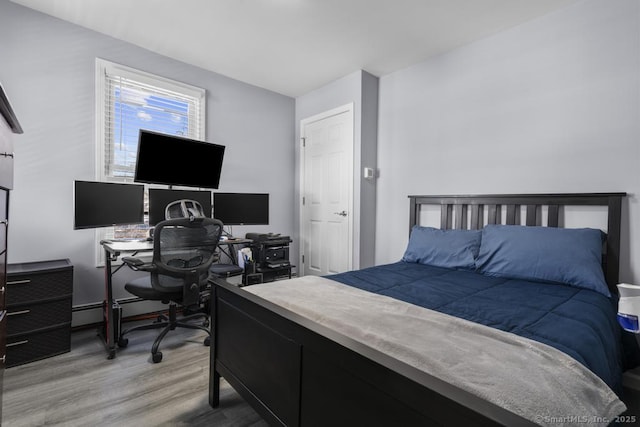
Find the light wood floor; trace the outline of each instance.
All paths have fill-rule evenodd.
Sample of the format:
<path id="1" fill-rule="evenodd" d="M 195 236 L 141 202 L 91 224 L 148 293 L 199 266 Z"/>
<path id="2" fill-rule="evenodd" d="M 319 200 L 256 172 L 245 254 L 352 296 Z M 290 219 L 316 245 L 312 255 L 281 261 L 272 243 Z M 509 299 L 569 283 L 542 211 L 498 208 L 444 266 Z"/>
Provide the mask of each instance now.
<path id="1" fill-rule="evenodd" d="M 107 360 L 103 344 L 94 330 L 85 330 L 72 333 L 72 352 L 5 370 L 2 425 L 11 427 L 53 425 L 76 426 L 235 426 L 263 426 L 267 425 L 251 407 L 223 380 L 221 386 L 221 403 L 219 408 L 213 410 L 208 403 L 209 348 L 203 345 L 205 332 L 181 329 L 169 332 L 160 347 L 164 357 L 161 363 L 155 364 L 150 361 L 150 347 L 158 331 L 141 331 L 130 333 L 128 348 L 118 350 L 116 359 Z"/>

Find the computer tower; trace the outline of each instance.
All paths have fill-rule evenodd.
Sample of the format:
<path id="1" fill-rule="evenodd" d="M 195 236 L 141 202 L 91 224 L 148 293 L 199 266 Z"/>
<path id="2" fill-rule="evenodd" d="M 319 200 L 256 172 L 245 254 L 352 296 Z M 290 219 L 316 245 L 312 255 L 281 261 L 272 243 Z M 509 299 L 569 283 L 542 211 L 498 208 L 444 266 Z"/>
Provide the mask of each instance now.
<path id="1" fill-rule="evenodd" d="M 113 332 L 114 341 L 117 342 L 120 336 L 122 316 L 122 307 L 114 300 L 111 310 L 111 325 Z M 106 307 L 106 303 L 107 302 L 103 301 L 103 317 L 102 336 L 106 338 L 108 335 L 106 330 L 107 324 Z"/>

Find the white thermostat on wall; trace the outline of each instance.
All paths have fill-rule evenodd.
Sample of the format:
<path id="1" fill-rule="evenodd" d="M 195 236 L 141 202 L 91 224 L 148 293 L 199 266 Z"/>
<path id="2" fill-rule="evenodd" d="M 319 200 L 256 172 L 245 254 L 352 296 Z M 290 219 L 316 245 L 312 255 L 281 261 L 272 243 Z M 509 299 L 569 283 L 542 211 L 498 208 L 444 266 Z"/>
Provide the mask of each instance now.
<path id="1" fill-rule="evenodd" d="M 364 167 L 363 177 L 366 179 L 370 179 L 374 178 L 375 172 L 373 168 L 368 167 Z"/>

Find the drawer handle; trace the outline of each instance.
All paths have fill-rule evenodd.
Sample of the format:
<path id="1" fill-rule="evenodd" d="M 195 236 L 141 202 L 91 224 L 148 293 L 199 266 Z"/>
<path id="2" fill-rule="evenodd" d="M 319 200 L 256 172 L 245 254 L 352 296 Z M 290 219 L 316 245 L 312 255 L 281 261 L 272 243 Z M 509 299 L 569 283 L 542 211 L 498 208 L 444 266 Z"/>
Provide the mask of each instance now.
<path id="1" fill-rule="evenodd" d="M 27 279 L 25 280 L 7 281 L 7 285 L 12 285 L 27 284 L 31 282 L 31 280 Z"/>
<path id="2" fill-rule="evenodd" d="M 29 340 L 21 340 L 23 341 L 19 341 L 11 343 L 7 343 L 6 346 L 7 348 L 16 346 L 28 344 Z"/>
<path id="3" fill-rule="evenodd" d="M 14 153 L 4 152 L 5 153 L 0 153 L 0 156 L 14 158 Z"/>
<path id="4" fill-rule="evenodd" d="M 7 316 L 19 315 L 31 313 L 29 309 L 25 309 L 27 310 L 23 310 L 14 312 L 7 312 Z"/>

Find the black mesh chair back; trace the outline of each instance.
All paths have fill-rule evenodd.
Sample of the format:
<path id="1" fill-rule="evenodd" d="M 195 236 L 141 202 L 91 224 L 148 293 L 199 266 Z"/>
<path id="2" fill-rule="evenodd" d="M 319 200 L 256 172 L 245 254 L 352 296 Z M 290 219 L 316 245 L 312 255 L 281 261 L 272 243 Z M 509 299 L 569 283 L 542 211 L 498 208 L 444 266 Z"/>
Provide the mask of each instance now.
<path id="1" fill-rule="evenodd" d="M 168 279 L 168 277 L 184 280 L 186 284 L 183 288 L 182 305 L 187 307 L 198 303 L 199 299 L 201 284 L 206 282 L 209 268 L 217 256 L 216 251 L 222 231 L 223 225 L 219 220 L 208 218 L 179 218 L 162 221 L 156 225 L 154 233 L 154 240 L 153 263 L 155 267 L 151 272 L 151 283 L 154 289 L 160 292 L 175 292 L 175 280 Z"/>

